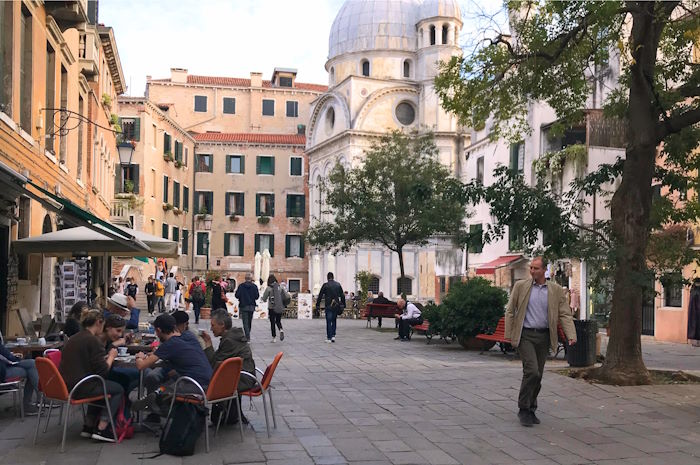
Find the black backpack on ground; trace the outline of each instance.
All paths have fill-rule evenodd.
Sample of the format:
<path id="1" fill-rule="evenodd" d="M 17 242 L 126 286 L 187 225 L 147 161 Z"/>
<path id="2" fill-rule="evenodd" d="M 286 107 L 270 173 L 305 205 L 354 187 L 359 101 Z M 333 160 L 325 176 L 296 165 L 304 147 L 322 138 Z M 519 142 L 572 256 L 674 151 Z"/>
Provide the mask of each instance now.
<path id="1" fill-rule="evenodd" d="M 176 402 L 163 428 L 159 443 L 160 453 L 178 456 L 190 456 L 194 454 L 196 442 L 203 431 L 206 415 L 206 411 L 202 406 L 184 402 Z"/>

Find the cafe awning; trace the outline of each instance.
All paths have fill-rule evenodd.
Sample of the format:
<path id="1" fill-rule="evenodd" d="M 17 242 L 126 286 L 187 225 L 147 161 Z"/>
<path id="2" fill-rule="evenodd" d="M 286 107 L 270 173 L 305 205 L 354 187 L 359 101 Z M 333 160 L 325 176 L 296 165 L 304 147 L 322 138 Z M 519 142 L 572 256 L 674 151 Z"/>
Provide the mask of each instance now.
<path id="1" fill-rule="evenodd" d="M 25 195 L 41 203 L 47 210 L 52 211 L 59 215 L 64 223 L 76 227 L 84 227 L 97 233 L 102 237 L 106 237 L 121 244 L 125 248 L 138 253 L 138 255 L 154 255 L 149 246 L 139 239 L 136 235 L 129 233 L 130 230 L 116 226 L 96 216 L 66 199 L 50 192 L 33 182 L 29 178 L 18 173 L 0 161 L 0 183 L 5 190 L 4 194 L 14 198 L 21 195 Z"/>
<path id="2" fill-rule="evenodd" d="M 114 226 L 127 237 L 132 237 L 137 241 L 144 244 L 149 252 L 145 254 L 143 249 L 136 249 L 130 244 L 125 244 L 108 236 L 103 226 L 95 225 L 92 229 L 84 226 L 61 230 L 19 240 L 13 242 L 13 246 L 18 253 L 41 253 L 48 256 L 78 256 L 101 255 L 140 257 L 145 255 L 159 257 L 178 257 L 178 243 L 142 232 L 127 228 Z"/>
<path id="3" fill-rule="evenodd" d="M 494 274 L 497 269 L 506 266 L 514 264 L 519 261 L 523 259 L 523 255 L 504 255 L 506 256 L 501 256 L 496 259 L 481 265 L 476 268 L 476 275 L 487 275 Z"/>

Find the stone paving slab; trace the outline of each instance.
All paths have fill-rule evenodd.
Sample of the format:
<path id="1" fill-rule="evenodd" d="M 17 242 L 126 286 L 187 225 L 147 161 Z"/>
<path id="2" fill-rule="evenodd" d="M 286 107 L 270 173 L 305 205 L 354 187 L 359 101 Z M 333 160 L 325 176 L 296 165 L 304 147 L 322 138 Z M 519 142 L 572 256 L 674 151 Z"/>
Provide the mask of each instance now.
<path id="1" fill-rule="evenodd" d="M 339 320 L 337 343 L 325 344 L 324 320 L 284 320 L 286 341 L 271 344 L 267 322 L 254 321 L 252 346 L 258 367 L 265 367 L 279 350 L 285 353 L 275 378 L 274 396 L 278 428 L 267 438 L 261 399 L 243 400 L 244 411 L 251 421 L 241 444 L 236 428 L 223 428 L 211 441 L 211 453 L 205 454 L 202 438 L 195 456 L 182 458 L 165 456 L 150 459 L 158 450 L 157 436 L 141 433 L 119 445 L 109 445 L 79 438 L 80 416 L 77 411 L 69 428 L 65 455 L 59 453 L 60 431 L 55 414 L 47 434 L 40 433 L 36 447 L 31 445 L 36 418 L 17 419 L 10 407 L 11 396 L 0 396 L 0 464 L 124 465 L 128 464 L 343 465 L 504 465 L 511 464 L 552 465 L 604 464 L 669 465 L 700 464 L 700 386 L 681 385 L 629 387 L 599 386 L 561 376 L 553 370 L 567 366 L 561 359 L 548 361 L 538 412 L 543 424 L 532 428 L 520 427 L 516 415 L 521 369 L 519 361 L 493 350 L 485 354 L 463 351 L 457 344 L 427 344 L 421 335 L 406 343 L 394 342 L 392 333 L 366 329 L 363 321 Z M 655 343 L 644 340 L 643 351 L 647 366 L 700 371 L 700 350 L 681 345 Z"/>

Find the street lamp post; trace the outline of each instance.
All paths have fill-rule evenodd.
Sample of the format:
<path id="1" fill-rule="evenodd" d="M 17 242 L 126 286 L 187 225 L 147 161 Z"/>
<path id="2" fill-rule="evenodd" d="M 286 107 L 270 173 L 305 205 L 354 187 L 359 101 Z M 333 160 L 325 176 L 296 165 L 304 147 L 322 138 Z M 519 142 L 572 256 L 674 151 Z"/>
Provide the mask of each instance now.
<path id="1" fill-rule="evenodd" d="M 210 241 L 209 236 L 211 229 L 212 221 L 211 217 L 207 215 L 203 220 L 204 226 L 204 230 L 208 232 L 206 235 L 205 245 L 206 251 L 206 271 L 208 275 L 210 263 L 210 254 L 209 249 Z"/>

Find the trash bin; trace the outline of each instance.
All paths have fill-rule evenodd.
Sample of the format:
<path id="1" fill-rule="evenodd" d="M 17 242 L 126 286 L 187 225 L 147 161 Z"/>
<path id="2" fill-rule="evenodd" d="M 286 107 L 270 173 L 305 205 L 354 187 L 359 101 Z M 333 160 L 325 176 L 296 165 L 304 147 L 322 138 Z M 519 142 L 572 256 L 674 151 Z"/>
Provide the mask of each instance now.
<path id="1" fill-rule="evenodd" d="M 567 360 L 570 366 L 575 367 L 581 367 L 590 366 L 594 364 L 596 360 L 596 336 L 598 332 L 597 322 L 593 320 L 574 320 L 577 336 L 577 343 L 569 347 L 567 353 Z"/>

